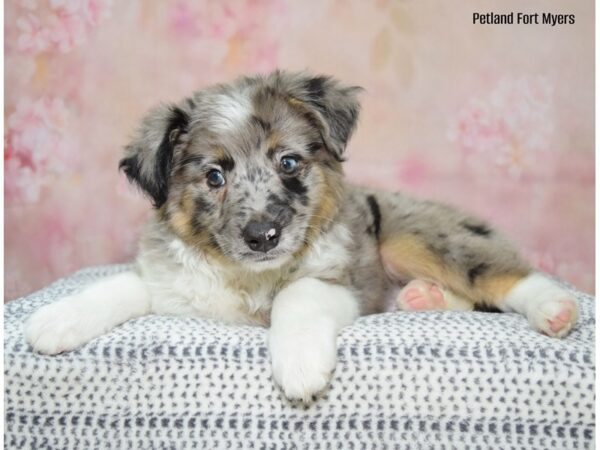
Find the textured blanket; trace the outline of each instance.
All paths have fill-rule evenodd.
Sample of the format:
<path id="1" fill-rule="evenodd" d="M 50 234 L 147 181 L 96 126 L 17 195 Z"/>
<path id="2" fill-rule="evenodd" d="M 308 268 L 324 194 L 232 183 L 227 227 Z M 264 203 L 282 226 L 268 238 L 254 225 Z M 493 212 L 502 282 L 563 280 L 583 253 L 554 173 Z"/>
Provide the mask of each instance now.
<path id="1" fill-rule="evenodd" d="M 95 279 L 126 269 L 126 265 L 85 269 L 28 297 L 10 302 L 5 308 L 5 448 L 93 449 L 162 448 L 348 449 L 355 448 L 498 448 L 565 449 L 594 447 L 594 411 L 594 298 L 577 292 L 581 305 L 581 318 L 575 330 L 562 341 L 533 332 L 523 317 L 513 314 L 439 312 L 417 313 L 396 312 L 363 317 L 339 335 L 338 364 L 330 388 L 310 406 L 288 402 L 271 380 L 265 328 L 231 326 L 206 320 L 150 316 L 126 323 L 76 351 L 56 356 L 34 355 L 23 338 L 22 323 L 36 308 L 77 290 Z"/>

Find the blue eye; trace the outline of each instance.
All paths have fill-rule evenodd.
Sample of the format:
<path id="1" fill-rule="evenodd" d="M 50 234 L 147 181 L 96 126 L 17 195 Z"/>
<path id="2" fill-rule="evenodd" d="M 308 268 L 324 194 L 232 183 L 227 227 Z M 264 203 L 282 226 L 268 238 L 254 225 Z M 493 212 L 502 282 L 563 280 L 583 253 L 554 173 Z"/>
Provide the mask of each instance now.
<path id="1" fill-rule="evenodd" d="M 216 169 L 213 169 L 208 172 L 207 177 L 207 182 L 209 186 L 217 188 L 217 187 L 221 187 L 225 185 L 225 179 L 223 175 L 220 171 Z"/>
<path id="2" fill-rule="evenodd" d="M 281 169 L 284 173 L 288 174 L 292 174 L 298 170 L 299 164 L 298 160 L 295 158 L 290 156 L 286 156 L 281 159 L 280 164 Z"/>

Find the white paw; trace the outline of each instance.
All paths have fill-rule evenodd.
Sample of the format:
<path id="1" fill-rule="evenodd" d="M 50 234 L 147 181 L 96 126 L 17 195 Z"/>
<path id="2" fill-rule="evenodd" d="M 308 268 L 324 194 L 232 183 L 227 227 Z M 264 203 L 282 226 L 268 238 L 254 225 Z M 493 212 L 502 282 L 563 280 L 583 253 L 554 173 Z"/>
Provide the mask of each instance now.
<path id="1" fill-rule="evenodd" d="M 556 283 L 542 274 L 532 273 L 518 282 L 508 294 L 505 300 L 505 306 L 512 310 L 526 315 L 532 327 L 537 330 L 552 337 L 565 337 L 575 325 L 579 316 L 577 300 L 571 294 Z"/>
<path id="2" fill-rule="evenodd" d="M 302 332 L 284 335 L 271 333 L 269 337 L 273 376 L 275 380 L 281 387 L 286 397 L 292 400 L 299 399 L 305 402 L 309 402 L 313 396 L 326 388 L 330 380 L 336 364 L 336 341 L 334 336 L 321 330 L 306 330 Z"/>
<path id="3" fill-rule="evenodd" d="M 528 319 L 531 325 L 536 329 L 549 336 L 556 337 L 564 337 L 569 333 L 576 323 L 578 318 L 578 307 L 577 302 L 565 293 L 564 297 L 545 300 L 536 305 L 528 314 Z"/>
<path id="4" fill-rule="evenodd" d="M 97 327 L 82 315 L 81 307 L 77 305 L 78 297 L 66 297 L 60 301 L 44 306 L 31 315 L 25 324 L 24 330 L 27 342 L 32 346 L 34 350 L 40 353 L 52 355 L 67 351 L 72 350 L 86 343 L 99 334 Z"/>

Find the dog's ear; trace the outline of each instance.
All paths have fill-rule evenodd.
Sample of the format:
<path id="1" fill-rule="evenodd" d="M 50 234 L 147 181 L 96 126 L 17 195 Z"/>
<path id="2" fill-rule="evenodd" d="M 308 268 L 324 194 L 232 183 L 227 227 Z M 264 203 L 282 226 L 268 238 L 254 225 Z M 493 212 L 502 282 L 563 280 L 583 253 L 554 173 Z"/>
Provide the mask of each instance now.
<path id="1" fill-rule="evenodd" d="M 133 139 L 125 148 L 125 157 L 119 162 L 119 168 L 124 171 L 129 180 L 139 186 L 151 199 L 155 208 L 159 208 L 167 201 L 170 174 L 173 160 L 173 152 L 174 148 L 187 132 L 190 120 L 189 109 L 184 106 L 179 106 L 172 104 L 163 104 L 151 110 L 143 119 Z"/>
<path id="2" fill-rule="evenodd" d="M 287 74 L 281 71 L 278 75 L 282 78 L 283 84 L 289 86 L 290 104 L 307 107 L 320 129 L 324 143 L 337 159 L 341 161 L 347 143 L 356 127 L 361 105 L 358 100 L 358 94 L 364 90 L 360 87 L 354 86 L 345 86 L 330 76 L 312 76 L 305 73 L 295 74 Z"/>

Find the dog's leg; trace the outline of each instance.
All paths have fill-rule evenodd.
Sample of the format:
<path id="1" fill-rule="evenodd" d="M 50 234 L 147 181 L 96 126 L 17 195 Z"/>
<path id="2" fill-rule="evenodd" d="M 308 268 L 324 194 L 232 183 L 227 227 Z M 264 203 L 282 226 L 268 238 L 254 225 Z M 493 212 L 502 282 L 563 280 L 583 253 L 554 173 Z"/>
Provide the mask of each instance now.
<path id="1" fill-rule="evenodd" d="M 573 296 L 551 280 L 540 274 L 532 273 L 517 282 L 496 301 L 496 306 L 505 311 L 514 311 L 525 315 L 534 328 L 548 335 L 556 337 L 565 337 L 576 323 L 578 316 L 578 304 Z"/>
<path id="2" fill-rule="evenodd" d="M 36 311 L 27 321 L 25 325 L 25 338 L 35 351 L 46 354 L 55 354 L 74 349 L 130 319 L 145 315 L 150 312 L 150 296 L 141 278 L 134 272 L 125 272 L 98 281 L 86 287 L 80 292 L 64 298 L 43 307 Z"/>
<path id="3" fill-rule="evenodd" d="M 447 263 L 426 244 L 419 244 L 420 237 L 402 236 L 384 243 L 381 248 L 384 264 L 390 274 L 401 274 L 400 278 L 414 279 L 400 292 L 397 302 L 402 310 L 429 310 L 433 309 L 466 310 L 471 309 L 478 303 L 493 306 L 504 311 L 514 311 L 525 315 L 534 328 L 550 336 L 565 337 L 575 324 L 578 316 L 578 306 L 573 296 L 549 279 L 530 270 L 522 269 L 522 263 L 516 261 L 515 267 L 495 266 L 495 258 L 486 258 L 486 252 L 477 255 L 477 263 L 461 265 L 455 260 Z M 464 241 L 462 245 L 468 252 L 469 248 Z"/>
<path id="4" fill-rule="evenodd" d="M 399 294 L 398 303 L 400 308 L 412 310 L 443 309 L 462 310 L 471 309 L 477 304 L 492 306 L 504 311 L 515 311 L 525 315 L 534 328 L 550 336 L 563 337 L 572 329 L 578 317 L 578 306 L 573 296 L 551 280 L 533 271 L 521 258 L 506 239 L 483 222 L 446 206 L 407 198 L 403 196 L 383 195 L 377 197 L 385 214 L 382 221 L 380 252 L 385 269 L 391 279 L 412 280 Z"/>
<path id="5" fill-rule="evenodd" d="M 336 364 L 336 337 L 341 328 L 352 323 L 359 313 L 358 302 L 354 295 L 344 287 L 312 278 L 304 278 L 292 283 L 278 293 L 273 303 L 269 341 L 274 379 L 282 388 L 287 398 L 309 401 L 312 396 L 326 387 L 330 379 Z"/>

